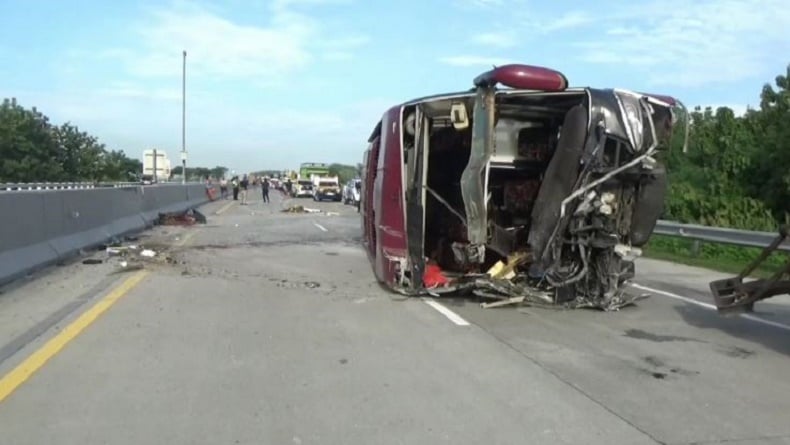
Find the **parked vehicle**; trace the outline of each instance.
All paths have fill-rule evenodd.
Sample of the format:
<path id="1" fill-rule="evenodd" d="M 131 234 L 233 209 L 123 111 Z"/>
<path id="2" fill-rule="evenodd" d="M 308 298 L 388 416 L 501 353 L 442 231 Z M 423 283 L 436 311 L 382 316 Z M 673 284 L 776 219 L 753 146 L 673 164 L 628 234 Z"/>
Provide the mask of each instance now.
<path id="1" fill-rule="evenodd" d="M 293 184 L 292 193 L 293 197 L 300 198 L 313 196 L 313 184 L 311 180 L 304 178 L 300 178 Z"/>
<path id="2" fill-rule="evenodd" d="M 683 105 L 674 98 L 616 89 L 570 88 L 564 74 L 547 68 L 514 64 L 499 67 L 475 77 L 473 90 L 421 98 L 391 107 L 374 128 L 364 155 L 361 208 L 364 242 L 377 279 L 396 291 L 411 295 L 467 290 L 485 298 L 518 300 L 539 304 L 616 309 L 634 301 L 638 297 L 626 294 L 624 285 L 635 273 L 633 261 L 648 240 L 662 210 L 667 187 L 666 172 L 658 156 L 667 146 Z"/>
<path id="3" fill-rule="evenodd" d="M 313 175 L 312 181 L 313 185 L 313 197 L 315 201 L 321 201 L 325 199 L 329 199 L 335 201 L 341 201 L 342 197 L 342 191 L 340 185 L 338 176 L 323 176 Z"/>

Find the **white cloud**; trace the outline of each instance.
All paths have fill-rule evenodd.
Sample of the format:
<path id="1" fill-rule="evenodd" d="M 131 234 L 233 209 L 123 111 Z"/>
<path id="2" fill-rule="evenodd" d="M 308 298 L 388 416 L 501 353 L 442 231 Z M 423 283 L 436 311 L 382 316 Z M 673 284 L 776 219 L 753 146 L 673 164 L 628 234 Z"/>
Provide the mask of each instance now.
<path id="1" fill-rule="evenodd" d="M 605 33 L 592 34 L 582 42 L 577 43 L 576 47 L 585 50 L 580 58 L 585 62 L 619 65 L 643 70 L 653 85 L 695 87 L 717 82 L 733 82 L 755 78 L 764 78 L 768 73 L 760 70 L 774 62 L 777 54 L 786 54 L 790 49 L 787 30 L 790 26 L 790 8 L 786 7 L 784 0 L 708 0 L 693 2 L 678 0 L 653 1 L 601 19 L 608 29 Z"/>
<path id="2" fill-rule="evenodd" d="M 322 54 L 322 59 L 329 61 L 347 61 L 353 59 L 353 54 L 349 52 L 339 51 L 329 51 Z"/>
<path id="3" fill-rule="evenodd" d="M 587 24 L 599 19 L 583 11 L 572 11 L 564 14 L 555 19 L 548 19 L 536 24 L 539 30 L 543 32 L 551 32 L 573 28 L 575 28 Z"/>
<path id="4" fill-rule="evenodd" d="M 115 82 L 107 87 L 102 87 L 95 90 L 98 94 L 112 98 L 122 98 L 170 101 L 182 101 L 182 93 L 180 89 L 174 88 L 166 88 L 148 87 L 138 84 L 130 82 Z M 190 100 L 196 96 L 196 92 L 190 92 Z"/>
<path id="5" fill-rule="evenodd" d="M 296 7 L 303 6 L 313 8 L 319 5 L 348 3 L 348 0 L 275 0 L 263 15 L 268 18 L 268 24 L 264 26 L 241 24 L 224 17 L 218 12 L 190 3 L 178 2 L 167 7 L 154 10 L 146 20 L 138 24 L 135 30 L 143 46 L 139 51 L 114 49 L 96 55 L 120 59 L 132 76 L 148 78 L 178 78 L 181 72 L 181 50 L 187 50 L 187 67 L 189 76 L 203 76 L 207 78 L 252 80 L 258 86 L 282 84 L 292 73 L 305 69 L 323 51 L 342 53 L 345 59 L 352 57 L 355 49 L 367 43 L 366 36 L 329 33 L 317 19 L 297 11 Z"/>
<path id="6" fill-rule="evenodd" d="M 457 0 L 457 4 L 461 6 L 468 6 L 480 8 L 488 8 L 500 6 L 504 4 L 504 0 Z"/>
<path id="7" fill-rule="evenodd" d="M 472 37 L 472 42 L 481 45 L 507 48 L 515 46 L 517 42 L 516 35 L 512 32 L 501 31 L 499 32 L 490 32 L 478 34 Z"/>
<path id="8" fill-rule="evenodd" d="M 440 62 L 449 65 L 463 67 L 484 66 L 488 67 L 497 66 L 508 64 L 513 62 L 507 59 L 483 56 L 465 55 L 460 55 L 458 56 L 453 56 L 443 57 L 439 59 Z"/>

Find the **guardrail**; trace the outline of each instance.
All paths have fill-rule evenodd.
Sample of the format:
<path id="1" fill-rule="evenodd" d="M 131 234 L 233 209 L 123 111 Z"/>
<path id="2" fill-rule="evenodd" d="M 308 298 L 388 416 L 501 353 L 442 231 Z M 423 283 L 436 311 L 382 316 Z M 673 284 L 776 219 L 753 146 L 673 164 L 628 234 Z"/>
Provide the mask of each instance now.
<path id="1" fill-rule="evenodd" d="M 771 244 L 779 235 L 778 229 L 774 232 L 752 231 L 708 226 L 692 224 L 685 224 L 677 222 L 663 220 L 659 220 L 653 232 L 654 234 L 670 236 L 702 241 L 748 247 L 764 248 Z M 778 250 L 790 252 L 790 242 L 786 241 L 779 245 Z"/>
<path id="2" fill-rule="evenodd" d="M 160 181 L 156 183 L 130 182 L 46 182 L 24 183 L 0 183 L 0 192 L 19 192 L 30 191 L 53 190 L 90 189 L 101 188 L 118 188 L 135 187 L 144 185 L 148 186 L 155 185 L 181 185 L 181 181 L 166 182 Z M 187 182 L 186 185 L 194 185 L 200 183 L 194 182 Z"/>

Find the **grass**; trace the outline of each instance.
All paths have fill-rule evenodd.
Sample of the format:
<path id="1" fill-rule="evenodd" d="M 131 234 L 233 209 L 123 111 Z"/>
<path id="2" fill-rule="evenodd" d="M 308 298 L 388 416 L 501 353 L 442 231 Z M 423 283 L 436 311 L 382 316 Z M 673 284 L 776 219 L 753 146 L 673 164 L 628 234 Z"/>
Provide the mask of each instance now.
<path id="1" fill-rule="evenodd" d="M 760 254 L 761 248 L 742 247 L 700 242 L 696 249 L 694 241 L 690 240 L 660 235 L 653 235 L 649 243 L 644 249 L 644 257 L 669 261 L 681 264 L 705 268 L 735 275 L 739 273 L 754 259 Z M 757 278 L 768 278 L 782 268 L 788 259 L 788 255 L 782 252 L 775 252 L 764 261 L 750 276 Z"/>

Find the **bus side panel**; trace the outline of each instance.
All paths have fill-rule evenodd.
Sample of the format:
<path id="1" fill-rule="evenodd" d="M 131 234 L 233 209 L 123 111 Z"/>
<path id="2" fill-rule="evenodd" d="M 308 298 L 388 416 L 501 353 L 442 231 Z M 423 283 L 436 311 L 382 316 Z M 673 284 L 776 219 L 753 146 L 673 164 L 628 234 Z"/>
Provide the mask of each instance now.
<path id="1" fill-rule="evenodd" d="M 368 147 L 363 153 L 362 162 L 361 164 L 362 168 L 360 174 L 361 183 L 359 207 L 362 241 L 366 249 L 369 249 L 369 236 L 367 228 L 368 221 L 367 214 L 367 197 L 369 188 L 367 184 L 367 180 L 369 176 L 368 169 L 368 159 L 370 155 L 372 143 L 368 143 Z"/>
<path id="2" fill-rule="evenodd" d="M 392 284 L 397 284 L 399 274 L 407 269 L 407 248 L 404 221 L 404 214 L 402 165 L 403 159 L 401 139 L 401 106 L 389 110 L 382 120 L 381 139 L 380 138 L 381 151 L 377 160 L 377 172 L 374 184 L 374 210 L 376 249 L 376 274 L 379 280 Z"/>
<path id="3" fill-rule="evenodd" d="M 374 183 L 376 178 L 378 159 L 380 152 L 380 138 L 376 138 L 370 145 L 370 147 L 366 154 L 364 165 L 363 196 L 361 203 L 361 212 L 363 216 L 363 232 L 364 240 L 370 261 L 375 264 L 376 258 L 376 242 L 374 200 Z"/>

